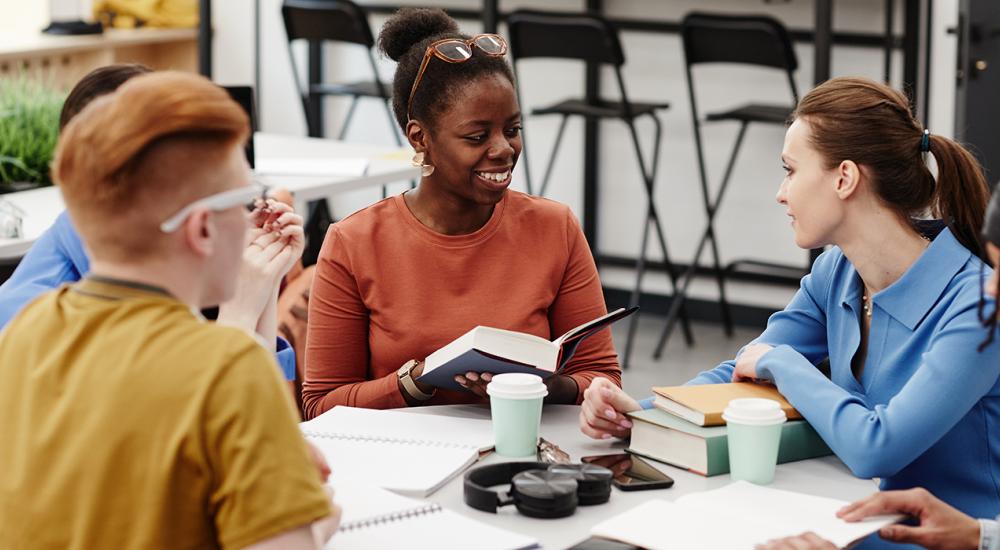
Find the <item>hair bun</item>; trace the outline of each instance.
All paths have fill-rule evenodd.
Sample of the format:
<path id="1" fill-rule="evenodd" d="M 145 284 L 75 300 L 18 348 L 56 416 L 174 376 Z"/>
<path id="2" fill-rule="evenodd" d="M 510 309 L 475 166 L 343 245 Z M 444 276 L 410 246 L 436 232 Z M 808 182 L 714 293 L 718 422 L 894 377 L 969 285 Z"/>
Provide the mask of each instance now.
<path id="1" fill-rule="evenodd" d="M 378 48 L 392 60 L 397 61 L 416 44 L 430 37 L 445 34 L 459 34 L 459 28 L 456 22 L 441 9 L 415 8 L 403 8 L 398 11 L 383 25 L 378 38 Z"/>

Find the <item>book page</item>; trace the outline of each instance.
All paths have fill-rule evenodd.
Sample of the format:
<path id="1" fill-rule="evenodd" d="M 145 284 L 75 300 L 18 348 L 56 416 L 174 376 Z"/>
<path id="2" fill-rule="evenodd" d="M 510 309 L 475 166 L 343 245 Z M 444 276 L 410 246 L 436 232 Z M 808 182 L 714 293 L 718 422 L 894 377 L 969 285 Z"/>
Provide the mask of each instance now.
<path id="1" fill-rule="evenodd" d="M 367 409 L 342 406 L 337 406 L 316 418 L 299 424 L 303 431 L 313 431 L 355 436 L 359 438 L 384 439 L 419 442 L 435 445 L 469 446 L 481 451 L 494 447 L 494 437 L 490 420 L 458 418 L 436 415 L 409 413 L 404 411 Z"/>
<path id="2" fill-rule="evenodd" d="M 620 308 L 604 315 L 573 328 L 554 340 L 553 342 L 561 346 L 563 342 L 572 338 L 579 333 L 586 332 L 588 329 L 599 326 L 607 325 L 630 315 L 637 311 L 637 307 L 627 309 Z"/>
<path id="3" fill-rule="evenodd" d="M 421 497 L 430 495 L 479 459 L 479 452 L 473 447 L 445 447 L 416 445 L 396 442 L 352 439 L 342 439 L 331 437 L 308 437 L 309 441 L 316 445 L 324 455 L 331 469 L 330 480 L 335 486 L 342 482 L 362 482 L 410 496 Z"/>
<path id="4" fill-rule="evenodd" d="M 705 510 L 716 510 L 723 508 L 730 514 L 737 514 L 749 522 L 769 524 L 771 530 L 770 538 L 798 535 L 806 531 L 811 531 L 841 547 L 848 544 L 898 520 L 900 516 L 880 516 L 851 524 L 836 517 L 836 512 L 848 503 L 840 500 L 763 487 L 740 480 L 719 489 L 686 495 L 678 499 L 677 503 Z"/>
<path id="5" fill-rule="evenodd" d="M 752 550 L 756 545 L 772 539 L 793 536 L 812 531 L 839 547 L 843 547 L 876 531 L 883 526 L 898 521 L 899 516 L 875 518 L 857 523 L 847 523 L 834 515 L 847 502 L 763 487 L 740 481 L 718 489 L 685 495 L 673 503 L 661 500 L 650 501 L 601 523 L 592 529 L 592 534 L 652 549 L 699 550 L 706 548 L 725 548 L 731 550 Z"/>
<path id="6" fill-rule="evenodd" d="M 652 500 L 644 503 L 631 510 L 600 523 L 592 528 L 591 535 L 624 542 L 652 550 L 702 550 L 707 549 L 752 550 L 756 543 L 770 539 L 766 527 L 749 522 L 733 521 L 731 517 L 717 512 L 711 512 L 662 500 Z"/>

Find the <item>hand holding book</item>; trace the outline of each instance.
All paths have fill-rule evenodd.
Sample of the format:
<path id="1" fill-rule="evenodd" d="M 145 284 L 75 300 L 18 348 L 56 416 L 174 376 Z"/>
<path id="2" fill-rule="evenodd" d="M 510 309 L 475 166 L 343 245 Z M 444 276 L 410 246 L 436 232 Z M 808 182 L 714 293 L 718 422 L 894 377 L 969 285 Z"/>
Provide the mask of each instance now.
<path id="1" fill-rule="evenodd" d="M 641 408 L 638 402 L 613 383 L 605 378 L 595 378 L 585 392 L 580 414 L 580 423 L 583 433 L 595 439 L 609 439 L 613 437 L 625 438 L 629 436 L 632 426 L 631 421 L 626 417 L 626 413 L 639 410 Z"/>
<path id="2" fill-rule="evenodd" d="M 634 313 L 638 308 L 622 309 L 612 312 L 578 326 L 552 341 L 533 335 L 507 330 L 478 326 L 428 356 L 417 381 L 435 387 L 452 390 L 482 390 L 485 397 L 485 383 L 482 375 L 515 372 L 535 374 L 545 379 L 551 378 L 567 365 L 581 343 L 590 336 L 606 328 L 612 323 Z M 550 390 L 560 391 L 568 386 L 570 381 L 558 379 L 549 383 Z M 464 387 L 461 382 L 475 382 Z"/>

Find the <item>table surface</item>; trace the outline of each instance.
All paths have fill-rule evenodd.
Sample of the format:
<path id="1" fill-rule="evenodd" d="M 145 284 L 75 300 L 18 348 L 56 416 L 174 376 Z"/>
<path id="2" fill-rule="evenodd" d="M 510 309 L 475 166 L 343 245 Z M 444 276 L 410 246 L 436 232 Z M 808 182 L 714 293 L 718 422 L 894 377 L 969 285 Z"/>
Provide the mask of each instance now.
<path id="1" fill-rule="evenodd" d="M 306 202 L 344 192 L 412 179 L 419 176 L 419 169 L 409 163 L 409 150 L 343 142 L 334 140 L 261 133 L 255 133 L 254 144 L 257 158 L 310 159 L 365 158 L 369 161 L 367 172 L 360 176 L 259 176 L 267 184 L 288 189 L 294 195 L 296 211 L 305 212 Z M 58 187 L 47 187 L 25 191 L 0 195 L 0 199 L 10 201 L 25 212 L 23 220 L 23 237 L 16 239 L 0 238 L 0 259 L 16 258 L 23 255 L 65 208 Z"/>
<path id="2" fill-rule="evenodd" d="M 650 499 L 674 500 L 682 495 L 722 487 L 730 482 L 730 475 L 704 477 L 674 467 L 656 464 L 675 480 L 675 485 L 668 489 L 626 492 L 613 488 L 610 501 L 604 505 L 580 507 L 573 516 L 556 520 L 534 519 L 518 514 L 512 505 L 502 508 L 497 515 L 479 511 L 464 505 L 462 487 L 462 475 L 457 476 L 428 498 L 446 508 L 477 520 L 536 538 L 543 548 L 566 548 L 588 538 L 589 529 L 598 522 L 630 509 Z M 877 486 L 872 480 L 855 478 L 843 463 L 834 456 L 778 465 L 774 481 L 769 487 L 849 501 L 853 501 L 877 491 Z M 572 405 L 547 405 L 543 410 L 540 435 L 569 453 L 575 463 L 585 456 L 623 452 L 623 441 L 601 441 L 590 439 L 581 433 L 578 426 L 579 407 Z M 444 406 L 410 408 L 408 412 L 445 415 L 463 418 L 490 419 L 490 411 L 487 405 L 448 405 Z M 491 452 L 480 464 L 522 459 L 506 459 Z"/>

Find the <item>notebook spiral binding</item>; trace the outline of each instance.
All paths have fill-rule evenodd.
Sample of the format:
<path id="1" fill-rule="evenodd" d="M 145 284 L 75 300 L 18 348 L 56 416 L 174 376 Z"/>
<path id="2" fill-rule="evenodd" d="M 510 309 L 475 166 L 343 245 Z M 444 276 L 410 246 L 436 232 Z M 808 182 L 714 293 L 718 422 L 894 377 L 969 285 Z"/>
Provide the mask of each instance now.
<path id="1" fill-rule="evenodd" d="M 341 532 L 346 532 L 379 526 L 385 524 L 414 518 L 439 512 L 443 509 L 439 504 L 433 503 L 420 507 L 411 509 L 373 517 L 368 519 L 351 522 L 341 525 L 337 530 Z"/>
<path id="2" fill-rule="evenodd" d="M 450 448 L 471 448 L 467 445 L 433 440 L 415 439 L 372 436 L 331 432 L 326 432 L 310 430 L 302 430 L 303 434 L 307 437 L 323 438 L 347 440 L 376 442 L 377 443 L 394 443 L 435 447 Z"/>

